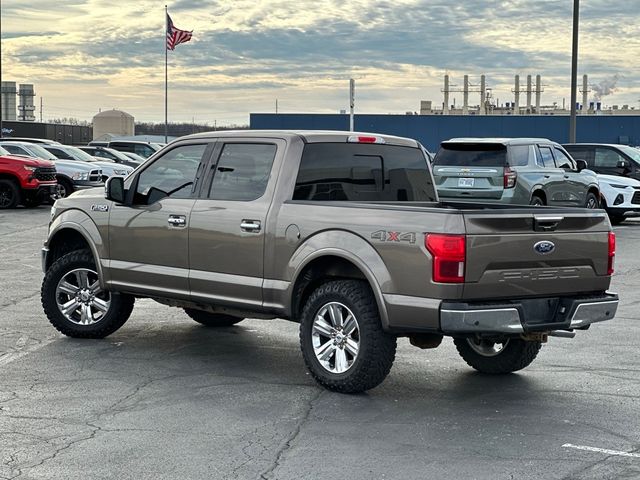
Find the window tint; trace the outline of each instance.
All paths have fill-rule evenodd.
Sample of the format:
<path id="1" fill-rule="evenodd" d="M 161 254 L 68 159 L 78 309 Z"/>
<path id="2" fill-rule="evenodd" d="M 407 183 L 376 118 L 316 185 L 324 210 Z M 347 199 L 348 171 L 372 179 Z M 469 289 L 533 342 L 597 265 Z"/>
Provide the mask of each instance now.
<path id="1" fill-rule="evenodd" d="M 527 145 L 518 145 L 509 147 L 510 155 L 509 166 L 527 166 L 529 163 L 529 158 L 531 151 L 531 146 Z"/>
<path id="2" fill-rule="evenodd" d="M 114 148 L 118 150 L 123 151 L 133 152 L 134 150 L 132 145 L 125 143 L 111 143 L 109 147 Z"/>
<path id="3" fill-rule="evenodd" d="M 614 168 L 618 168 L 618 162 L 625 159 L 620 154 L 611 149 L 607 148 L 596 148 L 595 153 L 595 167 Z"/>
<path id="4" fill-rule="evenodd" d="M 587 162 L 591 166 L 593 166 L 593 161 L 592 156 L 588 147 L 574 146 L 565 146 L 565 150 L 567 150 L 573 158 L 575 160 L 583 160 Z"/>
<path id="5" fill-rule="evenodd" d="M 573 161 L 561 150 L 558 148 L 554 148 L 555 158 L 556 156 L 556 162 L 559 168 L 568 169 L 574 170 Z"/>
<path id="6" fill-rule="evenodd" d="M 180 146 L 169 151 L 155 161 L 139 175 L 136 193 L 142 197 L 135 200 L 142 202 L 147 199 L 152 188 L 159 190 L 156 194 L 160 194 L 159 198 L 168 195 L 174 198 L 189 198 L 196 180 L 196 174 L 202 157 L 207 145 L 188 145 Z"/>
<path id="7" fill-rule="evenodd" d="M 28 152 L 20 147 L 15 145 L 3 145 L 3 148 L 9 152 L 13 154 L 20 155 L 28 155 Z"/>
<path id="8" fill-rule="evenodd" d="M 507 146 L 500 144 L 469 144 L 443 143 L 434 160 L 434 165 L 451 166 L 466 166 L 470 167 L 481 166 L 505 166 L 507 163 Z"/>
<path id="9" fill-rule="evenodd" d="M 547 147 L 539 147 L 539 151 L 540 155 L 541 163 L 545 168 L 556 168 L 553 157 L 552 153 L 551 148 Z"/>
<path id="10" fill-rule="evenodd" d="M 132 147 L 134 148 L 121 149 L 121 150 L 133 153 L 135 153 L 142 156 L 146 158 L 148 157 L 155 152 L 151 147 L 144 145 L 140 145 L 136 144 Z"/>
<path id="11" fill-rule="evenodd" d="M 339 201 L 435 201 L 436 197 L 429 172 L 426 159 L 421 150 L 417 148 L 371 144 L 329 143 L 306 144 L 304 150 L 293 196 L 293 200 Z"/>
<path id="12" fill-rule="evenodd" d="M 229 143 L 224 145 L 215 168 L 214 175 L 209 194 L 209 199 L 224 200 L 249 201 L 259 199 L 264 193 L 270 176 L 272 164 L 276 153 L 276 145 L 272 144 Z"/>
<path id="13" fill-rule="evenodd" d="M 72 156 L 63 150 L 53 147 L 46 147 L 45 149 L 47 150 L 60 159 L 64 159 L 75 160 Z"/>

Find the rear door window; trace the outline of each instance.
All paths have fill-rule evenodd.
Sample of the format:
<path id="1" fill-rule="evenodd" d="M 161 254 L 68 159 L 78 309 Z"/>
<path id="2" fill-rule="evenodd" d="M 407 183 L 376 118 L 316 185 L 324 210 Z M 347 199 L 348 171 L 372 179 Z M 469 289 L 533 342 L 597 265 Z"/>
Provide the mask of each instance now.
<path id="1" fill-rule="evenodd" d="M 436 201 L 436 196 L 425 156 L 419 148 L 374 144 L 336 143 L 313 143 L 305 145 L 292 200 L 336 201 Z"/>
<path id="2" fill-rule="evenodd" d="M 223 147 L 216 165 L 214 167 L 215 172 L 208 196 L 209 199 L 219 200 L 248 201 L 256 200 L 264 195 L 270 175 L 277 148 L 275 144 L 252 143 L 227 143 Z"/>
<path id="3" fill-rule="evenodd" d="M 434 160 L 434 165 L 441 166 L 482 167 L 502 167 L 507 165 L 507 146 L 500 144 L 485 144 L 443 143 Z"/>

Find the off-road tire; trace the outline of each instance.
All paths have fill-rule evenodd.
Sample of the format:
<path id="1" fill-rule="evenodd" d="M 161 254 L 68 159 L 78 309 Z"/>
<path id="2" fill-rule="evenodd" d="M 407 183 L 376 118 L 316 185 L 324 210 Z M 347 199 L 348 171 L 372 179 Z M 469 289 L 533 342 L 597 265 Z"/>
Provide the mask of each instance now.
<path id="1" fill-rule="evenodd" d="M 193 320 L 207 327 L 228 327 L 236 324 L 244 320 L 244 318 L 223 314 L 217 314 L 195 309 L 185 308 L 184 311 Z"/>
<path id="2" fill-rule="evenodd" d="M 13 180 L 5 179 L 0 179 L 0 195 L 3 195 L 3 199 L 0 203 L 0 209 L 8 209 L 15 208 L 20 202 L 20 190 L 17 184 Z"/>
<path id="3" fill-rule="evenodd" d="M 454 343 L 460 355 L 468 365 L 482 373 L 491 374 L 505 374 L 514 372 L 523 369 L 532 363 L 536 357 L 541 347 L 541 342 L 526 341 L 519 339 L 510 339 L 504 349 L 494 356 L 484 356 L 474 350 L 469 344 L 466 338 L 454 338 Z"/>
<path id="4" fill-rule="evenodd" d="M 94 257 L 89 250 L 77 250 L 69 253 L 56 260 L 46 272 L 41 289 L 41 302 L 46 315 L 52 325 L 64 335 L 75 338 L 89 338 L 96 339 L 103 338 L 117 331 L 129 318 L 134 305 L 134 297 L 126 294 L 111 292 L 111 299 L 109 309 L 97 323 L 89 325 L 79 325 L 70 321 L 60 312 L 56 300 L 56 290 L 59 280 L 70 271 L 80 268 L 96 269 Z"/>
<path id="5" fill-rule="evenodd" d="M 359 280 L 336 280 L 322 284 L 308 297 L 303 308 L 300 320 L 300 344 L 305 363 L 314 379 L 321 385 L 330 390 L 342 393 L 359 393 L 374 388 L 386 378 L 394 362 L 397 344 L 396 337 L 384 332 L 375 298 L 368 284 Z M 359 330 L 359 350 L 357 356 L 348 370 L 342 373 L 332 373 L 325 369 L 316 357 L 312 341 L 312 332 L 314 320 L 321 308 L 330 302 L 339 302 L 348 307 L 356 318 Z"/>

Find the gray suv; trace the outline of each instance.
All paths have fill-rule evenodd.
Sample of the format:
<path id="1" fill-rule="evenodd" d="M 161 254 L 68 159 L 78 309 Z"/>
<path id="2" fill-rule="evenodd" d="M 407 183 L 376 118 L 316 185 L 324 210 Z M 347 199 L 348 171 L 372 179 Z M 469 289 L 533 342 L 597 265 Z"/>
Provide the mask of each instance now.
<path id="1" fill-rule="evenodd" d="M 443 142 L 433 161 L 433 173 L 439 197 L 443 199 L 518 204 L 572 206 L 591 208 L 598 208 L 600 196 L 598 181 L 595 172 L 586 169 L 586 162 L 573 160 L 561 145 L 546 139 L 524 138 L 458 138 Z"/>

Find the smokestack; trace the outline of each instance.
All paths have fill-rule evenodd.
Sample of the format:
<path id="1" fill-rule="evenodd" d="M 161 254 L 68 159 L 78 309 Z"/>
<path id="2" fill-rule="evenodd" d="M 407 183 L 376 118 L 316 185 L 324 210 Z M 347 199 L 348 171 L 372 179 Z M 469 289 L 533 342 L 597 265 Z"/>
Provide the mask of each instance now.
<path id="1" fill-rule="evenodd" d="M 464 75 L 463 97 L 463 109 L 462 114 L 467 116 L 468 112 L 468 106 L 469 86 L 469 82 L 468 75 Z"/>
<path id="2" fill-rule="evenodd" d="M 531 105 L 532 84 L 532 79 L 531 75 L 527 75 L 527 81 L 526 100 L 527 104 L 526 105 L 526 112 L 527 114 L 531 113 L 531 109 L 532 103 Z"/>
<path id="3" fill-rule="evenodd" d="M 541 77 L 540 75 L 536 75 L 536 101 L 535 99 L 536 104 L 535 109 L 536 107 L 536 114 L 540 114 L 541 94 Z"/>
<path id="4" fill-rule="evenodd" d="M 514 101 L 514 107 L 513 114 L 518 116 L 519 112 L 519 107 L 520 85 L 520 80 L 519 75 L 515 75 L 515 88 L 514 92 L 515 96 Z"/>
<path id="5" fill-rule="evenodd" d="M 586 75 L 583 75 L 583 83 L 582 92 L 583 96 L 582 101 L 582 109 L 583 113 L 587 114 L 588 96 L 588 75 L 584 74 Z"/>
<path id="6" fill-rule="evenodd" d="M 480 115 L 482 115 L 486 114 L 486 80 L 485 75 L 481 75 L 480 86 L 480 112 L 479 110 Z"/>
<path id="7" fill-rule="evenodd" d="M 449 112 L 449 75 L 445 75 L 444 78 L 444 99 L 443 114 L 448 116 Z"/>

